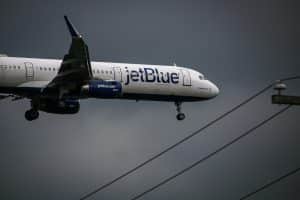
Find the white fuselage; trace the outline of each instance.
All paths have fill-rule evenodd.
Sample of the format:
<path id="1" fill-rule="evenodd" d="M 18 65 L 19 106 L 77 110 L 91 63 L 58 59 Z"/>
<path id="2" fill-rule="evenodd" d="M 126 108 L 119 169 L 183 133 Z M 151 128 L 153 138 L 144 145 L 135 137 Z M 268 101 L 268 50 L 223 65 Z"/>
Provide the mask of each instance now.
<path id="1" fill-rule="evenodd" d="M 111 62 L 92 62 L 91 65 L 94 79 L 109 80 L 114 80 L 119 81 L 122 85 L 122 89 L 124 96 L 133 99 L 137 99 L 144 97 L 143 99 L 147 99 L 147 97 L 155 96 L 159 99 L 159 96 L 167 97 L 170 96 L 187 97 L 187 99 L 196 100 L 208 99 L 214 97 L 219 93 L 219 89 L 214 84 L 208 80 L 206 80 L 202 74 L 194 70 L 177 66 L 149 65 L 143 64 L 109 63 Z M 62 60 L 26 58 L 8 57 L 0 57 L 0 88 L 26 87 L 43 88 L 56 76 L 61 64 Z"/>

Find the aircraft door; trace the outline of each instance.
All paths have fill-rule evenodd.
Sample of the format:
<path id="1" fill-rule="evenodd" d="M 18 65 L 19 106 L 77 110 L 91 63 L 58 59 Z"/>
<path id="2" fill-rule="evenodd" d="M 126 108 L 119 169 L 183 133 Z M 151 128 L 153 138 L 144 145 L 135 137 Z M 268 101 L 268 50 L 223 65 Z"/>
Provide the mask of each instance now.
<path id="1" fill-rule="evenodd" d="M 32 63 L 30 62 L 26 62 L 24 63 L 25 65 L 25 72 L 26 80 L 28 81 L 30 81 L 34 80 L 34 68 Z"/>
<path id="2" fill-rule="evenodd" d="M 183 78 L 183 86 L 191 86 L 191 79 L 190 72 L 188 70 L 182 69 L 180 70 Z"/>
<path id="3" fill-rule="evenodd" d="M 121 82 L 123 82 L 122 77 L 122 71 L 120 67 L 113 67 L 114 75 L 114 80 Z"/>

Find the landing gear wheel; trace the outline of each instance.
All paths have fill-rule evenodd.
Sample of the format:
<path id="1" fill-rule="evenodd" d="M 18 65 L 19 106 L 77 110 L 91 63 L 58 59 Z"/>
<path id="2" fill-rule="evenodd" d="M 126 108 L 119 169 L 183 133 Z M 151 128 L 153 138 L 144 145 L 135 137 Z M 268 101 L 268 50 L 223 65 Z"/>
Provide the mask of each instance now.
<path id="1" fill-rule="evenodd" d="M 179 120 L 180 121 L 185 119 L 185 114 L 181 112 L 181 104 L 183 103 L 179 102 L 175 102 L 176 109 L 177 111 L 177 115 L 176 116 L 177 120 Z"/>
<path id="2" fill-rule="evenodd" d="M 176 117 L 178 121 L 179 120 L 180 121 L 185 119 L 185 114 L 183 113 L 178 113 Z"/>
<path id="3" fill-rule="evenodd" d="M 38 111 L 34 109 L 31 109 L 25 112 L 25 116 L 26 120 L 31 121 L 36 120 L 39 116 L 39 112 Z"/>

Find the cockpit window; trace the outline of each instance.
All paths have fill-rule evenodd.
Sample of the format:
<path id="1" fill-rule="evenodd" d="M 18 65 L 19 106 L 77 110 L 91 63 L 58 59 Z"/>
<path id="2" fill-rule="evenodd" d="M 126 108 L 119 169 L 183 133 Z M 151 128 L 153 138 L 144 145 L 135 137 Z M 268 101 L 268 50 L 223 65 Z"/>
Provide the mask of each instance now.
<path id="1" fill-rule="evenodd" d="M 199 79 L 202 80 L 204 80 L 204 76 L 203 75 L 199 75 Z"/>

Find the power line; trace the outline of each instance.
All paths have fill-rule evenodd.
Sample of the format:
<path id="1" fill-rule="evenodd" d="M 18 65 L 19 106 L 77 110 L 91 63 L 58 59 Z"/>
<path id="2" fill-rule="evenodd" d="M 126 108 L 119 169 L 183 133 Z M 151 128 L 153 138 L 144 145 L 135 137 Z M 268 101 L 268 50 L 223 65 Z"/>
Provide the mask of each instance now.
<path id="1" fill-rule="evenodd" d="M 170 177 L 164 180 L 156 185 L 145 191 L 137 195 L 130 200 L 135 200 L 139 199 L 145 195 L 153 191 L 158 188 L 174 179 L 179 176 L 183 174 L 200 164 L 204 162 L 210 158 L 216 155 L 235 143 L 237 142 L 251 133 L 257 129 L 273 119 L 284 112 L 289 108 L 291 107 L 290 105 L 285 107 L 284 108 L 272 115 L 268 118 L 258 124 L 241 135 L 228 143 L 224 145 L 215 151 L 206 156 L 189 166 Z"/>
<path id="2" fill-rule="evenodd" d="M 269 89 L 275 84 L 273 83 L 272 83 L 267 86 L 261 90 L 257 92 L 239 104 L 223 114 L 218 117 L 201 128 L 192 133 L 174 144 L 166 148 L 157 154 L 154 155 L 130 170 L 126 172 L 114 179 L 104 184 L 98 188 L 80 198 L 80 200 L 84 200 L 90 197 L 108 187 L 118 181 L 126 177 L 144 166 L 163 155 L 174 148 L 190 139 L 198 134 L 211 126 L 233 112 L 237 110 L 251 101 L 265 92 Z M 296 79 L 300 79 L 300 76 L 295 76 L 293 77 L 289 77 L 282 79 L 279 80 L 283 81 L 288 81 Z"/>
<path id="3" fill-rule="evenodd" d="M 291 77 L 287 77 L 279 80 L 282 81 L 288 81 L 293 80 L 300 79 L 300 76 L 295 76 Z"/>
<path id="4" fill-rule="evenodd" d="M 198 134 L 214 124 L 233 112 L 237 110 L 254 99 L 260 95 L 265 92 L 273 86 L 273 83 L 266 87 L 256 93 L 250 97 L 228 111 L 218 117 L 201 128 L 195 131 L 189 135 L 170 146 L 165 149 L 159 153 L 151 157 L 145 161 L 141 163 L 132 169 L 128 171 L 116 178 L 111 181 L 110 181 L 91 192 L 80 198 L 80 200 L 84 200 L 90 197 L 104 189 L 108 187 L 114 183 L 120 180 L 134 172 L 141 168 L 147 164 L 158 158 L 164 154 L 171 150 L 177 146 L 185 142 Z"/>
<path id="5" fill-rule="evenodd" d="M 294 174 L 296 174 L 299 170 L 300 172 L 300 167 L 296 169 L 291 171 L 280 177 L 266 184 L 252 192 L 251 192 L 240 198 L 240 200 L 244 200 L 247 199 L 252 196 L 263 190 L 264 190 L 273 185 Z"/>

